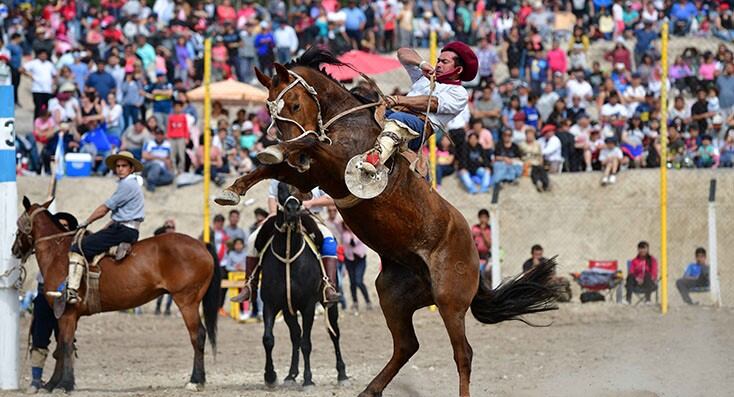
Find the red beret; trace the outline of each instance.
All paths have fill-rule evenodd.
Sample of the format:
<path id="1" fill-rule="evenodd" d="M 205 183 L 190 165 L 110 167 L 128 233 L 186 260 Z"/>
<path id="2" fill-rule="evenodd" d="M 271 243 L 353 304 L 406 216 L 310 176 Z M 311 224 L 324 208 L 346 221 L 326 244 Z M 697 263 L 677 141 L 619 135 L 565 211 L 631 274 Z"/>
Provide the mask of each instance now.
<path id="1" fill-rule="evenodd" d="M 526 116 L 524 112 L 522 111 L 518 111 L 520 112 L 516 112 L 513 117 L 513 121 L 524 121 L 526 120 Z"/>
<path id="2" fill-rule="evenodd" d="M 442 48 L 441 52 L 448 51 L 456 53 L 462 61 L 463 65 L 463 70 L 460 76 L 460 80 L 465 81 L 470 81 L 474 79 L 478 71 L 478 58 L 472 49 L 467 45 L 458 41 L 454 41 L 449 43 Z"/>
<path id="3" fill-rule="evenodd" d="M 547 133 L 556 131 L 556 126 L 552 124 L 545 124 L 541 130 L 541 134 L 545 135 Z"/>

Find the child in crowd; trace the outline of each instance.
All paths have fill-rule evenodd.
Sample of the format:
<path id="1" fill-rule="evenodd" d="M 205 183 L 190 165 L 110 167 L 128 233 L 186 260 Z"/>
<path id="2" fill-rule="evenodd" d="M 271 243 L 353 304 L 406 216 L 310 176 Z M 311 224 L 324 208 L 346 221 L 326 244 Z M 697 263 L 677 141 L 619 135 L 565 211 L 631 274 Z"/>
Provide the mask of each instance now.
<path id="1" fill-rule="evenodd" d="M 612 184 L 616 183 L 616 175 L 619 170 L 620 164 L 623 158 L 623 153 L 617 145 L 617 140 L 613 137 L 608 137 L 604 139 L 605 146 L 600 150 L 599 161 L 601 162 L 604 175 L 601 182 L 602 186 L 606 186 L 608 184 Z"/>

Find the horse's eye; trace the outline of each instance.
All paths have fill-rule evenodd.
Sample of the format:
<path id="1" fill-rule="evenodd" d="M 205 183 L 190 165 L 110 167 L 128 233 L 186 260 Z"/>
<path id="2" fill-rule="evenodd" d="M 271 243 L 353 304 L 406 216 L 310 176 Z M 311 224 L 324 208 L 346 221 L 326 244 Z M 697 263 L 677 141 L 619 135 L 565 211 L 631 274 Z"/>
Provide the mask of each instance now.
<path id="1" fill-rule="evenodd" d="M 299 111 L 300 109 L 300 104 L 298 103 L 296 103 L 292 105 L 292 111 L 295 112 Z"/>

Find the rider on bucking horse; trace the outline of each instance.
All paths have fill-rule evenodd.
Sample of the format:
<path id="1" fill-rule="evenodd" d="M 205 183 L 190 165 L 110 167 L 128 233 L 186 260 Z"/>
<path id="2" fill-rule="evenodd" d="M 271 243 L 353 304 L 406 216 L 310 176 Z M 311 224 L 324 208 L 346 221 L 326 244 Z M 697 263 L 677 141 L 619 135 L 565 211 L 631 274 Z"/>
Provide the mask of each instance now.
<path id="1" fill-rule="evenodd" d="M 319 248 L 322 262 L 326 274 L 322 275 L 324 279 L 322 302 L 326 307 L 339 302 L 340 296 L 336 288 L 337 266 L 337 243 L 332 233 L 320 218 L 326 207 L 333 204 L 333 200 L 318 188 L 314 188 L 311 193 L 313 198 L 302 203 L 309 210 L 323 238 L 322 244 Z M 267 221 L 264 221 L 248 238 L 247 244 L 246 271 L 246 284 L 238 296 L 230 299 L 234 302 L 243 302 L 250 299 L 253 285 L 257 286 L 260 271 L 259 260 L 262 253 L 258 251 L 255 245 L 259 233 L 262 227 Z M 280 182 L 271 179 L 268 192 L 268 204 L 272 216 L 277 211 L 278 201 L 278 186 Z"/>
<path id="2" fill-rule="evenodd" d="M 363 155 L 362 170 L 369 174 L 375 174 L 403 143 L 409 142 L 409 147 L 415 151 L 419 150 L 426 117 L 430 120 L 432 131 L 446 131 L 446 124 L 458 115 L 467 106 L 469 94 L 460 82 L 473 80 L 478 70 L 478 58 L 470 47 L 462 42 L 454 41 L 443 47 L 434 68 L 413 49 L 402 48 L 397 51 L 398 58 L 410 76 L 412 83 L 411 89 L 406 96 L 398 95 L 386 97 L 388 108 L 384 127 L 374 147 Z M 284 154 L 280 145 L 272 145 L 256 155 L 260 162 L 266 164 L 276 164 L 284 161 Z M 431 77 L 435 77 L 435 87 L 431 88 Z M 431 103 L 428 115 L 424 114 Z"/>
<path id="3" fill-rule="evenodd" d="M 66 289 L 67 293 L 66 298 L 68 303 L 75 304 L 79 302 L 78 292 L 85 269 L 84 260 L 92 261 L 95 256 L 106 251 L 111 247 L 124 243 L 133 243 L 139 239 L 139 227 L 144 217 L 144 198 L 142 190 L 134 174 L 143 170 L 143 166 L 129 151 L 124 151 L 109 156 L 104 160 L 107 167 L 113 170 L 119 179 L 116 190 L 110 198 L 94 210 L 87 220 L 80 224 L 78 228 L 85 228 L 93 222 L 105 216 L 108 212 L 112 211 L 111 222 L 103 229 L 95 233 L 87 235 L 81 239 L 81 244 L 77 243 L 73 244 L 69 256 L 69 266 Z M 55 297 L 62 296 L 59 291 L 48 291 L 47 295 Z"/>

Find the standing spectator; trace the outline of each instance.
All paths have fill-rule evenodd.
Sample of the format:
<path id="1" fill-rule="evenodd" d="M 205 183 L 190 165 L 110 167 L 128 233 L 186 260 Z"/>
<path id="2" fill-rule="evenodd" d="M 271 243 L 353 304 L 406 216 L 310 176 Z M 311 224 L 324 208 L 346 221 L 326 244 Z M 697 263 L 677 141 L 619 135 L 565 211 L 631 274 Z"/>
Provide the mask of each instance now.
<path id="1" fill-rule="evenodd" d="M 714 113 L 708 110 L 708 99 L 707 101 L 708 91 L 704 88 L 699 88 L 697 92 L 697 101 L 692 105 L 691 110 L 691 120 L 696 123 L 699 130 L 702 131 L 706 131 L 708 127 L 708 119 L 714 116 Z"/>
<path id="2" fill-rule="evenodd" d="M 121 86 L 122 99 L 121 102 L 123 110 L 123 128 L 128 128 L 137 122 L 142 120 L 140 113 L 140 108 L 143 104 L 145 99 L 144 95 L 143 86 L 141 82 L 135 78 L 134 73 L 131 71 L 126 73 L 125 78 Z"/>
<path id="3" fill-rule="evenodd" d="M 156 82 L 152 84 L 148 85 L 145 96 L 152 101 L 153 114 L 159 126 L 167 126 L 169 114 L 171 113 L 172 107 L 173 86 L 167 80 L 166 72 L 160 71 L 156 73 Z"/>
<path id="4" fill-rule="evenodd" d="M 398 21 L 399 35 L 399 47 L 412 47 L 414 34 L 413 32 L 414 26 L 414 0 L 407 0 L 403 2 L 402 7 L 397 17 Z"/>
<path id="5" fill-rule="evenodd" d="M 359 49 L 362 41 L 362 36 L 367 20 L 365 13 L 357 5 L 357 0 L 349 0 L 346 8 L 341 11 L 347 16 L 344 24 L 347 36 L 348 36 L 351 42 L 351 47 L 354 49 Z"/>
<path id="6" fill-rule="evenodd" d="M 244 29 L 240 31 L 240 36 L 241 44 L 238 50 L 238 57 L 240 64 L 238 68 L 238 80 L 248 83 L 252 81 L 254 77 L 253 68 L 255 64 L 257 55 L 257 50 L 255 46 L 255 38 L 256 36 L 254 32 L 255 25 L 254 21 L 248 21 Z"/>
<path id="7" fill-rule="evenodd" d="M 279 63 L 284 64 L 288 63 L 295 54 L 299 46 L 299 40 L 293 27 L 282 21 L 274 33 L 275 45 L 277 49 L 277 59 Z"/>
<path id="8" fill-rule="evenodd" d="M 526 139 L 520 146 L 526 166 L 530 168 L 530 174 L 532 182 L 538 192 L 549 191 L 549 182 L 548 175 L 543 165 L 543 154 L 541 145 L 536 139 L 535 135 L 536 131 L 533 129 L 529 129 L 526 133 Z"/>
<path id="9" fill-rule="evenodd" d="M 637 290 L 642 290 L 645 295 L 645 302 L 649 304 L 651 295 L 657 288 L 658 265 L 656 260 L 649 252 L 649 244 L 645 241 L 639 241 L 637 248 L 638 252 L 636 257 L 630 261 L 629 269 L 629 273 L 626 280 L 626 303 L 631 303 L 632 294 Z"/>
<path id="10" fill-rule="evenodd" d="M 148 191 L 154 192 L 157 187 L 171 184 L 174 178 L 173 174 L 172 151 L 170 142 L 165 137 L 165 133 L 160 129 L 154 130 L 154 139 L 147 142 L 143 149 L 142 156 L 144 168 L 143 172 L 143 176 L 145 180 L 145 186 Z"/>
<path id="11" fill-rule="evenodd" d="M 36 52 L 36 58 L 26 63 L 19 69 L 21 73 L 25 75 L 31 79 L 31 89 L 34 105 L 34 118 L 38 118 L 43 107 L 48 108 L 48 102 L 53 96 L 53 91 L 54 79 L 56 75 L 56 70 L 54 64 L 49 59 L 49 55 L 47 50 L 42 49 Z"/>
<path id="12" fill-rule="evenodd" d="M 574 70 L 574 79 L 570 80 L 566 83 L 567 93 L 566 102 L 567 100 L 567 106 L 572 106 L 573 102 L 573 97 L 576 96 L 581 99 L 580 105 L 585 108 L 588 108 L 590 102 L 594 96 L 593 88 L 589 82 L 585 80 L 584 71 L 580 69 Z"/>
<path id="13" fill-rule="evenodd" d="M 503 182 L 515 183 L 515 182 L 522 172 L 521 152 L 518 146 L 513 140 L 513 133 L 509 129 L 502 132 L 501 142 L 496 146 L 493 166 L 494 170 L 494 183 L 497 184 Z"/>
<path id="14" fill-rule="evenodd" d="M 559 173 L 563 167 L 564 159 L 562 155 L 562 147 L 560 139 L 556 134 L 557 126 L 548 123 L 541 131 L 541 135 L 544 136 L 539 141 L 542 148 L 542 152 L 544 160 L 544 163 L 548 165 L 548 168 L 551 173 Z"/>
<path id="15" fill-rule="evenodd" d="M 21 35 L 17 33 L 13 33 L 10 38 L 10 42 L 6 47 L 10 54 L 10 58 L 9 65 L 11 69 L 11 81 L 14 88 L 14 93 L 15 105 L 17 108 L 21 108 L 19 101 L 18 88 L 20 84 L 21 68 L 23 55 L 23 51 L 20 45 L 22 41 Z"/>
<path id="16" fill-rule="evenodd" d="M 483 127 L 489 129 L 492 133 L 493 138 L 498 139 L 500 130 L 502 126 L 501 115 L 503 105 L 501 96 L 495 87 L 493 82 L 490 81 L 488 85 L 483 88 L 481 97 L 473 102 L 472 116 L 480 120 Z M 460 142 L 454 142 L 458 145 Z"/>
<path id="17" fill-rule="evenodd" d="M 382 15 L 383 31 L 383 40 L 384 44 L 383 49 L 386 52 L 390 52 L 394 51 L 395 47 L 395 43 L 396 37 L 395 33 L 397 26 L 397 19 L 398 17 L 395 13 L 395 11 L 390 3 L 386 2 L 384 8 Z"/>
<path id="18" fill-rule="evenodd" d="M 368 291 L 363 280 L 366 268 L 366 263 L 367 247 L 351 230 L 346 223 L 342 223 L 343 232 L 341 241 L 344 247 L 345 264 L 350 278 L 350 288 L 352 299 L 352 306 L 355 311 L 358 310 L 357 289 L 361 291 L 365 301 L 366 306 L 369 311 L 372 307 Z"/>
<path id="19" fill-rule="evenodd" d="M 653 25 L 652 21 L 646 20 L 644 23 L 644 28 L 635 32 L 636 42 L 634 49 L 634 56 L 635 64 L 638 68 L 640 66 L 644 55 L 648 55 L 653 52 L 654 49 L 651 44 L 658 38 L 658 33 L 653 30 Z"/>
<path id="20" fill-rule="evenodd" d="M 547 260 L 543 255 L 544 251 L 542 245 L 536 244 L 531 247 L 531 258 L 525 261 L 522 266 L 522 271 L 525 272 L 529 271 L 533 267 L 539 265 Z"/>
<path id="21" fill-rule="evenodd" d="M 477 56 L 479 63 L 478 75 L 480 79 L 479 84 L 481 86 L 488 86 L 492 82 L 496 67 L 501 62 L 494 47 L 489 45 L 488 37 L 481 37 L 479 40 L 479 47 L 477 50 Z"/>
<path id="22" fill-rule="evenodd" d="M 552 49 L 548 51 L 547 57 L 549 69 L 551 73 L 559 72 L 566 75 L 568 68 L 568 60 L 565 52 L 560 46 L 560 41 L 554 40 L 552 44 Z"/>
<path id="23" fill-rule="evenodd" d="M 473 132 L 468 135 L 467 140 L 459 154 L 458 162 L 459 166 L 458 175 L 464 186 L 467 191 L 472 194 L 488 192 L 491 181 L 491 173 L 490 169 L 491 163 L 491 151 L 485 150 L 479 143 L 479 139 L 476 133 Z"/>
<path id="24" fill-rule="evenodd" d="M 488 262 L 491 256 L 491 230 L 489 222 L 490 216 L 488 210 L 483 208 L 478 211 L 478 223 L 472 226 L 471 230 L 475 245 L 479 254 L 480 262 L 480 272 L 484 272 L 487 268 Z"/>
<path id="25" fill-rule="evenodd" d="M 679 291 L 684 302 L 690 305 L 694 305 L 695 304 L 690 297 L 690 290 L 694 288 L 708 288 L 710 284 L 709 275 L 709 265 L 706 263 L 707 259 L 707 253 L 705 249 L 699 246 L 695 251 L 695 261 L 687 266 L 685 271 L 683 277 L 676 281 L 676 286 Z"/>
<path id="26" fill-rule="evenodd" d="M 186 164 L 186 146 L 191 139 L 186 114 L 183 113 L 183 103 L 179 101 L 175 101 L 173 109 L 173 113 L 168 117 L 167 132 L 167 136 L 171 144 L 172 150 L 172 158 L 176 166 L 175 168 L 178 174 L 185 172 Z"/>
<path id="27" fill-rule="evenodd" d="M 728 62 L 724 67 L 724 73 L 718 76 L 715 83 L 719 93 L 719 104 L 720 110 L 725 119 L 734 114 L 734 63 Z"/>
<path id="28" fill-rule="evenodd" d="M 622 64 L 626 70 L 631 70 L 631 56 L 630 52 L 625 45 L 624 38 L 620 36 L 615 39 L 615 47 L 609 52 L 605 55 L 605 59 L 611 62 L 612 65 Z"/>
<path id="29" fill-rule="evenodd" d="M 680 0 L 672 6 L 669 14 L 673 23 L 672 35 L 684 36 L 689 33 L 693 19 L 698 16 L 698 11 L 695 5 L 687 0 Z"/>
<path id="30" fill-rule="evenodd" d="M 116 83 L 112 75 L 106 72 L 105 68 L 106 62 L 102 57 L 96 60 L 96 68 L 95 72 L 89 75 L 85 83 L 85 87 L 93 87 L 101 99 L 107 98 L 108 93 L 116 89 Z"/>
<path id="31" fill-rule="evenodd" d="M 231 239 L 235 239 L 239 238 L 243 240 L 243 242 L 247 240 L 249 234 L 244 231 L 238 224 L 240 220 L 240 213 L 238 209 L 234 209 L 229 212 L 228 217 L 229 223 L 224 229 L 227 234 Z"/>
<path id="32" fill-rule="evenodd" d="M 623 153 L 617 145 L 617 140 L 613 137 L 608 137 L 604 139 L 605 146 L 600 151 L 599 156 L 599 160 L 602 165 L 604 174 L 601 182 L 602 186 L 609 184 L 614 184 L 616 181 L 616 175 L 619 170 L 620 164 L 623 158 Z"/>
<path id="33" fill-rule="evenodd" d="M 254 43 L 255 47 L 257 50 L 258 61 L 261 69 L 264 74 L 269 75 L 273 75 L 273 65 L 275 57 L 274 53 L 275 43 L 275 39 L 270 29 L 270 24 L 266 21 L 262 21 L 260 24 L 261 32 L 255 36 Z"/>

